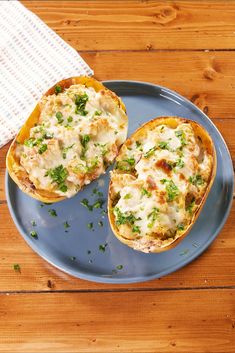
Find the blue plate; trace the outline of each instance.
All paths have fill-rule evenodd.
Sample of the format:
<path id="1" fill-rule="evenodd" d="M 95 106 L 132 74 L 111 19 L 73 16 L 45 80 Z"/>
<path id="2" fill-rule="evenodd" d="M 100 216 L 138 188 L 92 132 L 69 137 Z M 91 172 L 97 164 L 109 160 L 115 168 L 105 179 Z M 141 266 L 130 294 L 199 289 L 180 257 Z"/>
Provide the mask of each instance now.
<path id="1" fill-rule="evenodd" d="M 158 254 L 145 254 L 131 249 L 117 240 L 111 231 L 105 210 L 106 202 L 102 209 L 95 209 L 91 212 L 80 203 L 82 199 L 87 198 L 91 204 L 100 196 L 93 192 L 93 188 L 98 188 L 106 201 L 109 179 L 109 172 L 94 182 L 73 198 L 51 205 L 44 205 L 22 193 L 6 173 L 6 190 L 8 206 L 14 221 L 19 231 L 31 248 L 52 265 L 73 276 L 93 281 L 111 283 L 126 283 L 139 282 L 161 277 L 170 273 L 186 265 L 198 256 L 210 245 L 222 228 L 228 216 L 232 201 L 233 191 L 233 171 L 231 158 L 227 147 L 220 133 L 207 116 L 188 100 L 174 92 L 161 86 L 141 82 L 125 81 L 108 81 L 103 83 L 109 88 L 121 96 L 126 106 L 129 118 L 129 134 L 147 121 L 158 116 L 175 115 L 194 120 L 204 126 L 212 137 L 216 146 L 218 165 L 216 178 L 205 205 L 198 219 L 188 236 L 178 245 L 169 251 Z M 37 232 L 38 238 L 34 239 L 30 234 L 33 229 Z M 36 226 L 31 225 L 31 221 L 35 221 Z M 58 216 L 53 216 L 53 209 Z M 63 225 L 68 221 L 69 227 Z"/>

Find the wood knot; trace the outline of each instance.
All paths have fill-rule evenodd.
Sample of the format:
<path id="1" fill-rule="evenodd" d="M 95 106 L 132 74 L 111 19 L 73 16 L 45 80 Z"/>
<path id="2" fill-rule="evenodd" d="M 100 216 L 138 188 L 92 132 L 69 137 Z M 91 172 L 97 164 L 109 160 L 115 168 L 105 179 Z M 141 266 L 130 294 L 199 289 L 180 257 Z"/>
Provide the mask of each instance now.
<path id="1" fill-rule="evenodd" d="M 203 73 L 204 78 L 206 78 L 208 80 L 214 80 L 216 77 L 216 72 L 212 67 L 209 67 L 205 68 L 205 69 Z"/>
<path id="2" fill-rule="evenodd" d="M 153 49 L 153 48 L 152 44 L 148 44 L 147 46 L 146 44 L 146 50 L 149 51 Z"/>
<path id="3" fill-rule="evenodd" d="M 47 287 L 51 289 L 54 288 L 54 283 L 49 279 L 47 282 Z"/>
<path id="4" fill-rule="evenodd" d="M 157 13 L 155 13 L 155 19 L 156 17 L 155 23 L 163 24 L 163 25 L 168 23 L 171 22 L 176 19 L 177 15 L 177 11 L 174 7 L 170 6 L 159 6 L 157 9 Z"/>

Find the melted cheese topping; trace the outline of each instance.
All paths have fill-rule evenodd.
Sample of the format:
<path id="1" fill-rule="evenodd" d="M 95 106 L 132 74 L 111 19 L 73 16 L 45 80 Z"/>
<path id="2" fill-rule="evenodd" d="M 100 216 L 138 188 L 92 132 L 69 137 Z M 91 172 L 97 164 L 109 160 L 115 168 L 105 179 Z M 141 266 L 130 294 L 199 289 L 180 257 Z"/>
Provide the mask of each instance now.
<path id="1" fill-rule="evenodd" d="M 121 152 L 117 159 L 116 169 L 111 173 L 111 194 L 115 195 L 113 199 L 113 213 L 115 220 L 115 225 L 118 229 L 119 234 L 124 238 L 134 240 L 134 248 L 144 251 L 151 251 L 151 247 L 158 245 L 163 246 L 179 236 L 187 230 L 205 192 L 212 171 L 212 158 L 203 147 L 200 139 L 196 137 L 192 126 L 188 123 L 182 122 L 175 129 L 164 125 L 157 126 L 152 130 L 143 133 L 138 141 L 133 138 L 121 148 Z"/>
<path id="2" fill-rule="evenodd" d="M 87 184 L 104 172 L 108 165 L 112 163 L 118 152 L 119 147 L 125 141 L 127 133 L 127 117 L 123 110 L 111 96 L 108 92 L 104 90 L 97 92 L 91 87 L 88 88 L 80 84 L 72 85 L 61 93 L 42 97 L 40 104 L 41 112 L 38 124 L 30 130 L 30 137 L 25 141 L 23 145 L 18 146 L 18 154 L 20 154 L 20 164 L 26 169 L 30 179 L 37 188 L 54 192 L 59 195 L 69 197 L 73 196 L 83 185 Z"/>

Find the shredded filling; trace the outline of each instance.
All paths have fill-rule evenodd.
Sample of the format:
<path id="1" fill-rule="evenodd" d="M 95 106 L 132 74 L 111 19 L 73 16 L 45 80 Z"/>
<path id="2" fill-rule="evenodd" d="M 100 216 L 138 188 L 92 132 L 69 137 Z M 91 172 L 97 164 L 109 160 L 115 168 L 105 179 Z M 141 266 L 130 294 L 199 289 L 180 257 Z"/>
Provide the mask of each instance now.
<path id="1" fill-rule="evenodd" d="M 30 129 L 30 135 L 28 139 L 24 141 L 24 144 L 18 145 L 17 150 L 21 166 L 24 167 L 28 174 L 30 179 L 36 188 L 50 191 L 62 196 L 71 197 L 79 191 L 83 185 L 88 184 L 94 179 L 104 172 L 107 167 L 113 162 L 118 152 L 120 145 L 125 141 L 127 132 L 127 119 L 124 111 L 111 96 L 108 91 L 104 90 L 97 92 L 91 87 L 88 88 L 80 84 L 70 86 L 68 89 L 63 90 L 60 86 L 56 86 L 55 94 L 43 97 L 40 103 L 41 113 L 37 125 Z"/>
<path id="2" fill-rule="evenodd" d="M 200 138 L 196 136 L 192 127 L 189 123 L 182 122 L 175 129 L 163 124 L 141 135 L 138 141 L 133 139 L 123 146 L 117 159 L 116 168 L 111 175 L 113 201 L 112 208 L 116 226 L 121 236 L 127 239 L 137 240 L 135 248 L 145 246 L 146 237 L 150 236 L 159 241 L 159 245 L 169 242 L 169 239 L 178 237 L 187 230 L 205 192 L 212 170 L 212 158 L 203 147 Z"/>

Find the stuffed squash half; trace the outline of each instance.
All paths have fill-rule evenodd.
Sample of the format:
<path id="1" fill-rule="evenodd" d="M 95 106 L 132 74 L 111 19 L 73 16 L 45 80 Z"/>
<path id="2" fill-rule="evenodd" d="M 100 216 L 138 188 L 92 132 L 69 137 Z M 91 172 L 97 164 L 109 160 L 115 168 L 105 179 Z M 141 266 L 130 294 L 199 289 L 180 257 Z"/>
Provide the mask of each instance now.
<path id="1" fill-rule="evenodd" d="M 212 140 L 203 127 L 192 121 L 176 117 L 164 117 L 155 119 L 141 126 L 123 145 L 117 158 L 116 166 L 111 175 L 108 206 L 109 218 L 113 232 L 120 241 L 137 250 L 144 252 L 159 252 L 170 249 L 187 234 L 194 223 L 206 199 L 213 182 L 216 171 L 216 153 Z"/>
<path id="2" fill-rule="evenodd" d="M 44 95 L 31 114 L 11 145 L 7 157 L 7 168 L 10 175 L 22 191 L 43 202 L 56 202 L 75 195 L 82 187 L 100 176 L 114 160 L 118 153 L 120 147 L 126 139 L 128 121 L 125 107 L 120 98 L 93 78 L 85 77 L 76 77 L 60 81 Z"/>

